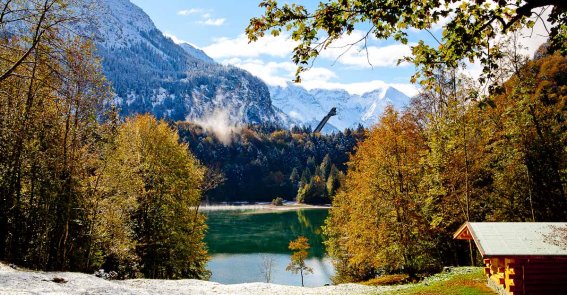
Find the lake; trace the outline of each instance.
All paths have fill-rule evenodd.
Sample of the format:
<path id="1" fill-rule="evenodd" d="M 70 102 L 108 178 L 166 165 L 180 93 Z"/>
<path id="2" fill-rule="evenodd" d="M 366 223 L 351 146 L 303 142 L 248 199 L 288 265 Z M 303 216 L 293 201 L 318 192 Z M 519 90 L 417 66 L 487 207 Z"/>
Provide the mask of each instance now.
<path id="1" fill-rule="evenodd" d="M 228 284 L 255 282 L 266 282 L 262 273 L 262 262 L 269 259 L 273 262 L 271 283 L 287 285 L 301 285 L 301 276 L 285 270 L 290 261 L 291 252 L 288 248 L 289 242 L 302 235 L 308 238 L 311 246 L 309 257 L 306 264 L 313 269 L 313 274 L 309 274 L 304 277 L 305 286 L 315 287 L 331 283 L 331 277 L 334 273 L 334 269 L 329 258 L 325 255 L 321 228 L 328 213 L 328 209 L 267 210 L 263 209 L 250 209 L 248 210 L 204 210 L 209 228 L 206 240 L 211 258 L 207 268 L 212 272 L 211 281 Z"/>

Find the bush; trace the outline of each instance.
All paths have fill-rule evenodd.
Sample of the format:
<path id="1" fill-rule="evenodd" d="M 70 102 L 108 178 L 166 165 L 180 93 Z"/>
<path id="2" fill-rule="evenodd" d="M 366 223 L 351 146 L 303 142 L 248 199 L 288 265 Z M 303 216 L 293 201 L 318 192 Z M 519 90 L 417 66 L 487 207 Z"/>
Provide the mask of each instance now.
<path id="1" fill-rule="evenodd" d="M 277 206 L 282 206 L 283 204 L 283 200 L 284 202 L 283 198 L 279 197 L 276 198 L 272 200 L 272 205 Z"/>
<path id="2" fill-rule="evenodd" d="M 361 284 L 373 286 L 388 285 L 392 285 L 403 284 L 408 282 L 409 276 L 406 274 L 394 274 L 390 275 L 385 275 L 366 281 Z"/>

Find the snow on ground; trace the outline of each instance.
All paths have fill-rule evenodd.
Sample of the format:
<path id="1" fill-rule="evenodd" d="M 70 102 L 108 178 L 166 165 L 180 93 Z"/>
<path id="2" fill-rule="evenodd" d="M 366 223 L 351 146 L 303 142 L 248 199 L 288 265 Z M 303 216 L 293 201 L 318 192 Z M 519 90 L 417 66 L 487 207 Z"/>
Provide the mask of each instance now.
<path id="1" fill-rule="evenodd" d="M 16 270 L 0 262 L 0 294 L 12 294 L 16 295 L 25 294 L 93 294 L 169 294 L 173 295 L 178 294 L 283 294 L 287 295 L 300 294 L 375 294 L 389 287 L 372 287 L 353 284 L 348 284 L 310 288 L 262 283 L 252 283 L 228 285 L 198 280 L 157 280 L 141 279 L 118 281 L 109 281 L 89 274 L 66 272 L 47 272 Z M 52 282 L 55 278 L 64 279 L 65 283 Z"/>

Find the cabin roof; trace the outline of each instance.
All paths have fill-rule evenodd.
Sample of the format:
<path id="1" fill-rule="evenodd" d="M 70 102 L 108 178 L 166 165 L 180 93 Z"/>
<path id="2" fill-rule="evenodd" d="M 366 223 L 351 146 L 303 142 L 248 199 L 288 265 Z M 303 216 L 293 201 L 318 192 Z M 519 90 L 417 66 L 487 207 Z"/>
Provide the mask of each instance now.
<path id="1" fill-rule="evenodd" d="M 567 223 L 563 222 L 554 223 L 534 222 L 467 222 L 460 227 L 458 231 L 454 234 L 454 239 L 473 240 L 484 257 L 509 256 L 567 256 Z"/>

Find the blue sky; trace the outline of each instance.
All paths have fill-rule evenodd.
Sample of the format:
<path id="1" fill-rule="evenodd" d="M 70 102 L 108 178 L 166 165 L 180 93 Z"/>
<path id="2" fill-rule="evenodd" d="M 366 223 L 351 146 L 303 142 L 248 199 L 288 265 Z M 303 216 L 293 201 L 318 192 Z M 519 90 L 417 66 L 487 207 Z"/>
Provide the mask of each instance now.
<path id="1" fill-rule="evenodd" d="M 270 36 L 261 39 L 257 42 L 249 44 L 244 32 L 250 18 L 261 15 L 263 10 L 258 7 L 259 0 L 216 0 L 212 1 L 198 0 L 130 0 L 135 4 L 142 8 L 151 18 L 159 29 L 177 42 L 187 42 L 203 50 L 218 62 L 235 65 L 249 71 L 271 85 L 284 85 L 293 79 L 296 67 L 291 61 L 291 54 L 294 44 L 285 33 L 276 38 Z M 371 64 L 368 63 L 365 51 L 354 48 L 345 53 L 341 45 L 349 44 L 363 36 L 363 30 L 358 30 L 338 42 L 336 46 L 321 53 L 313 68 L 302 75 L 302 86 L 308 89 L 317 88 L 337 88 L 344 89 L 352 93 L 360 94 L 387 85 L 393 86 L 410 96 L 416 94 L 417 88 L 408 82 L 415 69 L 412 65 L 396 65 L 398 59 L 410 53 L 410 47 L 392 41 L 371 39 L 368 44 L 369 54 Z M 410 36 L 410 43 L 422 39 L 427 42 L 434 42 L 430 36 L 423 32 L 411 31 Z M 296 1 L 313 5 L 316 1 Z M 434 34 L 440 34 L 440 28 L 433 28 Z"/>

